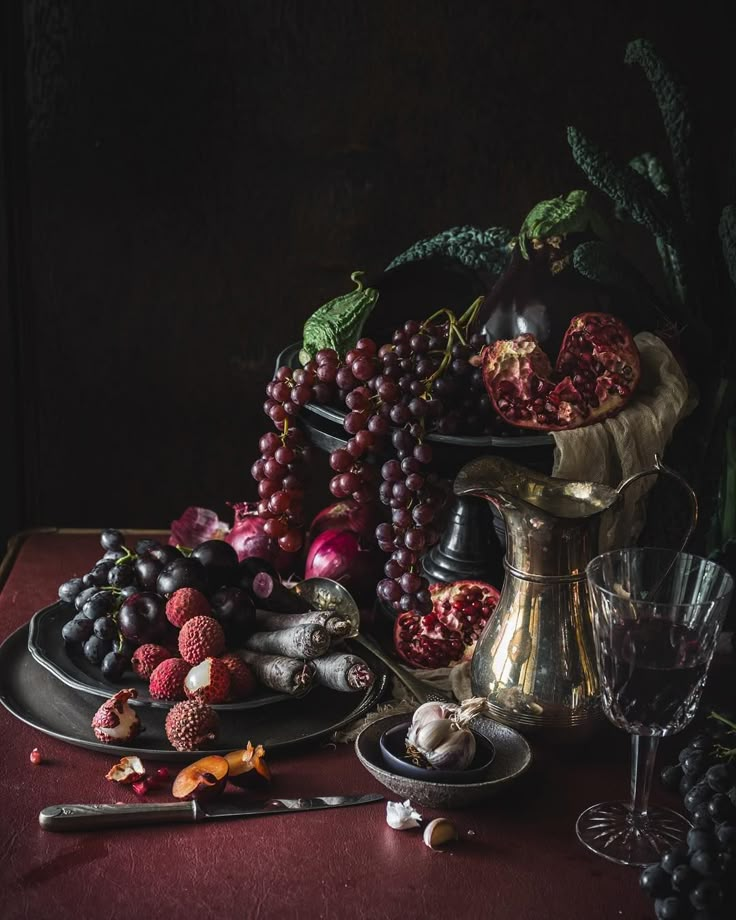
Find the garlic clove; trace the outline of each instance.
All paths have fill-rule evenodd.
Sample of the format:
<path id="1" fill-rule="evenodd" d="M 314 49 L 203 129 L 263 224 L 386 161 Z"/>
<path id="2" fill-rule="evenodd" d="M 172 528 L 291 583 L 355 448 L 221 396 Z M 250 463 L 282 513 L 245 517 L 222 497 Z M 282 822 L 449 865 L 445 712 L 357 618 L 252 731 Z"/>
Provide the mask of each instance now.
<path id="1" fill-rule="evenodd" d="M 407 800 L 402 803 L 388 801 L 386 808 L 386 820 L 388 825 L 395 830 L 405 830 L 418 827 L 422 817 L 420 813 L 415 810 L 411 804 L 410 800 Z"/>
<path id="2" fill-rule="evenodd" d="M 440 847 L 450 842 L 458 839 L 458 835 L 457 830 L 452 822 L 445 818 L 436 818 L 429 822 L 424 831 L 423 838 L 425 845 L 432 849 Z"/>

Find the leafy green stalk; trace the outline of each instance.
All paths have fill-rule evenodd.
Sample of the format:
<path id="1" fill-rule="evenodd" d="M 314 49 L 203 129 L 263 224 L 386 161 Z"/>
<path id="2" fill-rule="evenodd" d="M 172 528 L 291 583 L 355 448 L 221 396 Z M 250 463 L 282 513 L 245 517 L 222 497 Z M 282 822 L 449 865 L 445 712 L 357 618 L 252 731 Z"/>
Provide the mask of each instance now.
<path id="1" fill-rule="evenodd" d="M 674 174 L 684 217 L 691 223 L 694 218 L 694 135 L 691 116 L 687 97 L 681 85 L 656 53 L 654 47 L 649 41 L 638 39 L 629 43 L 625 55 L 625 63 L 639 65 L 643 70 L 654 92 L 662 117 L 665 130 L 671 150 Z"/>

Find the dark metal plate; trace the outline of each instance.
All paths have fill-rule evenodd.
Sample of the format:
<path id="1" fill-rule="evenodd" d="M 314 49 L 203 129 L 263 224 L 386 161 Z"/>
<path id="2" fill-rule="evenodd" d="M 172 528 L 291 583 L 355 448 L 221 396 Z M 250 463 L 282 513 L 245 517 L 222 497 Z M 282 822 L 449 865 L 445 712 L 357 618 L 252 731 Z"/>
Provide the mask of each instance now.
<path id="1" fill-rule="evenodd" d="M 37 612 L 30 620 L 28 642 L 29 650 L 34 659 L 61 681 L 74 689 L 107 699 L 123 686 L 137 689 L 138 695 L 137 700 L 131 700 L 132 704 L 169 710 L 176 702 L 152 699 L 148 691 L 148 683 L 130 671 L 120 682 L 114 683 L 105 679 L 98 668 L 88 662 L 80 651 L 71 651 L 62 638 L 61 629 L 73 614 L 73 607 L 62 602 L 58 602 Z M 212 707 L 218 711 L 229 710 L 249 710 L 287 701 L 290 696 L 263 688 L 246 700 L 228 703 L 216 704 Z"/>
<path id="2" fill-rule="evenodd" d="M 91 719 L 101 703 L 97 697 L 79 691 L 60 681 L 48 670 L 37 663 L 28 651 L 28 625 L 24 625 L 5 640 L 0 647 L 0 702 L 18 719 L 48 735 L 73 745 L 114 755 L 135 754 L 150 759 L 185 763 L 203 756 L 203 752 L 178 752 L 172 749 L 165 735 L 164 726 L 167 710 L 149 707 L 140 714 L 145 730 L 135 741 L 135 748 L 99 743 L 91 730 Z M 269 752 L 282 750 L 324 738 L 368 712 L 378 701 L 386 688 L 387 676 L 380 662 L 359 646 L 353 650 L 366 660 L 377 675 L 374 685 L 365 692 L 339 693 L 319 686 L 299 701 L 289 698 L 275 710 L 269 707 L 262 707 L 245 712 L 228 710 L 219 713 L 220 729 L 217 748 L 206 752 L 222 754 L 244 747 L 248 740 L 263 744 Z"/>

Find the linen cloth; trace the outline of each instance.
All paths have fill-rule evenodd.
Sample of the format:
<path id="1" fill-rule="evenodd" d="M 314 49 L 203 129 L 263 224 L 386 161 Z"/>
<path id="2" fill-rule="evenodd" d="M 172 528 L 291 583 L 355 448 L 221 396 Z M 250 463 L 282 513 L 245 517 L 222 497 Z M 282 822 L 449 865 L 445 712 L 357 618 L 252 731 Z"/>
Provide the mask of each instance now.
<path id="1" fill-rule="evenodd" d="M 697 401 L 690 397 L 688 384 L 680 366 L 670 350 L 661 339 L 649 332 L 641 332 L 634 339 L 640 353 L 641 378 L 635 397 L 618 415 L 587 427 L 553 433 L 555 445 L 552 475 L 563 479 L 599 482 L 615 487 L 626 478 L 652 466 L 656 453 L 662 458 L 677 423 L 695 407 Z M 622 511 L 604 519 L 600 537 L 600 551 L 632 544 L 637 538 L 645 523 L 644 497 L 656 482 L 656 476 L 642 478 L 625 490 Z"/>

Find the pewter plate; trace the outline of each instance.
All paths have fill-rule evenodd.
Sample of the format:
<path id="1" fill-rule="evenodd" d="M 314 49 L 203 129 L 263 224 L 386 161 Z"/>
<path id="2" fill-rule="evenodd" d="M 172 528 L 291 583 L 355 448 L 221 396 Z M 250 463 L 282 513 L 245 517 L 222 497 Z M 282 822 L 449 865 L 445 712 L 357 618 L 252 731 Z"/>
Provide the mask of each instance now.
<path id="1" fill-rule="evenodd" d="M 355 742 L 355 748 L 358 759 L 373 777 L 403 800 L 407 799 L 432 808 L 464 808 L 481 803 L 506 788 L 508 784 L 519 778 L 530 766 L 532 759 L 531 750 L 525 738 L 512 728 L 483 717 L 477 717 L 471 722 L 473 730 L 484 736 L 495 748 L 495 756 L 485 779 L 477 783 L 457 784 L 429 782 L 392 773 L 386 768 L 378 740 L 385 731 L 406 720 L 406 714 L 402 713 L 373 721 L 362 730 Z"/>
<path id="2" fill-rule="evenodd" d="M 128 754 L 136 754 L 147 759 L 186 763 L 209 753 L 222 754 L 244 747 L 248 740 L 262 744 L 270 752 L 281 751 L 329 737 L 334 732 L 364 715 L 379 701 L 388 683 L 383 665 L 365 649 L 355 647 L 355 652 L 365 659 L 377 676 L 372 687 L 363 692 L 341 693 L 317 686 L 301 700 L 289 698 L 275 709 L 264 707 L 243 711 L 226 710 L 219 713 L 220 729 L 217 748 L 192 752 L 178 752 L 172 749 L 166 737 L 164 727 L 167 709 L 147 707 L 140 714 L 145 731 L 134 741 L 135 747 L 104 744 L 97 741 L 91 728 L 91 719 L 101 703 L 93 694 L 83 693 L 56 678 L 52 672 L 35 661 L 28 649 L 28 628 L 26 624 L 8 637 L 0 647 L 0 701 L 13 716 L 47 735 L 73 745 L 119 757 Z"/>
<path id="3" fill-rule="evenodd" d="M 28 646 L 30 653 L 37 662 L 52 673 L 59 680 L 77 690 L 107 699 L 123 686 L 136 689 L 138 697 L 130 702 L 134 705 L 169 710 L 176 702 L 152 699 L 148 691 L 148 684 L 131 670 L 118 683 L 105 680 L 99 668 L 87 662 L 80 650 L 70 650 L 62 638 L 61 631 L 63 626 L 73 615 L 73 608 L 68 604 L 58 602 L 37 612 L 32 618 L 29 625 Z M 288 695 L 261 688 L 255 695 L 245 700 L 212 705 L 215 710 L 222 711 L 250 710 L 290 700 Z"/>

